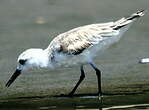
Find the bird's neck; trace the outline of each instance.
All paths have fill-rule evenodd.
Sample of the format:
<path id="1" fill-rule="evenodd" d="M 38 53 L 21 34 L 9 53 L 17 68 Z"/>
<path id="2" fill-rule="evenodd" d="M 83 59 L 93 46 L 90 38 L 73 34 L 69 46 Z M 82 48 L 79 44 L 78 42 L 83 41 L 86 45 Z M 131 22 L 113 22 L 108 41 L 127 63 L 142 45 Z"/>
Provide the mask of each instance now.
<path id="1" fill-rule="evenodd" d="M 47 48 L 47 49 L 44 50 L 44 54 L 46 55 L 46 59 L 49 59 L 48 60 L 48 62 L 46 63 L 49 64 L 45 67 L 49 68 L 53 68 L 52 64 L 53 56 L 52 51 L 51 50 Z M 46 61 L 47 61 L 47 60 L 44 60 Z"/>

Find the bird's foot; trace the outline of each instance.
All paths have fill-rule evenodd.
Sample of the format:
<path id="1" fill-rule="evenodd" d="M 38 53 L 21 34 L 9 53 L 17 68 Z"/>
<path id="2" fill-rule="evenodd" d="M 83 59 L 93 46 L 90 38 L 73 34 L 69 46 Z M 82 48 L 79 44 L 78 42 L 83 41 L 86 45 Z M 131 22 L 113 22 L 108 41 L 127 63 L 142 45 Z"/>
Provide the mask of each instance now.
<path id="1" fill-rule="evenodd" d="M 103 94 L 101 91 L 99 94 L 98 92 L 98 99 L 101 100 L 102 100 Z"/>
<path id="2" fill-rule="evenodd" d="M 73 97 L 74 96 L 74 92 L 70 92 L 68 95 L 68 97 Z"/>

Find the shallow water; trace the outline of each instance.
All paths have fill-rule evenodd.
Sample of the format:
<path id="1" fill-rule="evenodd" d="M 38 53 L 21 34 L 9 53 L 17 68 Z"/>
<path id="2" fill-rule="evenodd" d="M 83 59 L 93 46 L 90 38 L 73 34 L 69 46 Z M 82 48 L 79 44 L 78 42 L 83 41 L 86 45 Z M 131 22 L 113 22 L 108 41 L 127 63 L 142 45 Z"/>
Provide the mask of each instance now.
<path id="1" fill-rule="evenodd" d="M 88 24 L 106 22 L 119 19 L 124 16 L 129 15 L 139 9 L 148 9 L 149 0 L 111 0 L 113 1 L 105 0 L 60 0 L 62 1 L 54 0 L 26 0 L 22 1 L 18 0 L 1 0 L 0 3 L 0 103 L 0 110 L 12 109 L 16 109 L 16 103 L 21 110 L 46 109 L 81 109 L 92 110 L 101 108 L 97 99 L 89 97 L 85 98 L 64 99 L 50 98 L 55 95 L 67 94 L 72 88 L 80 76 L 79 67 L 72 67 L 53 70 L 43 70 L 26 72 L 22 74 L 10 88 L 5 88 L 5 83 L 14 71 L 16 67 L 17 56 L 23 51 L 29 48 L 46 48 L 54 37 L 61 33 L 76 27 Z M 95 62 L 102 71 L 102 89 L 105 94 L 116 95 L 128 95 L 121 101 L 121 97 L 117 97 L 115 101 L 113 98 L 107 100 L 107 102 L 103 100 L 103 110 L 108 107 L 123 105 L 144 104 L 149 104 L 149 100 L 145 99 L 149 89 L 149 74 L 148 69 L 149 65 L 143 65 L 138 63 L 141 58 L 145 57 L 149 57 L 149 53 L 148 49 L 149 45 L 149 22 L 148 24 L 149 15 L 147 10 L 146 15 L 134 23 L 133 25 L 124 35 L 118 44 L 114 45 L 110 48 L 101 56 L 95 57 Z M 86 80 L 81 85 L 77 93 L 96 93 L 97 87 L 96 77 L 93 70 L 87 65 L 85 66 Z M 141 105 L 141 107 L 127 107 L 124 109 L 137 110 L 148 109 L 148 105 Z M 128 99 L 130 94 L 135 94 L 132 99 Z M 33 108 L 28 102 L 34 101 Z M 54 103 L 62 104 L 62 108 Z M 125 108 L 110 108 L 118 110 Z M 21 99 L 17 97 L 30 97 Z M 138 94 L 142 94 L 138 99 Z M 43 97 L 45 98 L 36 98 L 37 97 Z M 44 96 L 48 96 L 48 99 Z M 34 96 L 35 98 L 29 98 Z"/>
<path id="2" fill-rule="evenodd" d="M 42 98 L 36 97 L 19 97 L 19 98 L 0 101 L 0 106 L 1 110 L 8 110 L 6 109 L 13 110 L 99 110 L 120 110 L 124 109 L 129 110 L 148 110 L 149 108 L 149 106 L 148 99 L 145 98 L 149 96 L 149 94 L 138 94 L 136 95 L 121 95 L 103 96 L 100 100 L 96 97 L 98 96 L 92 96 L 74 97 L 73 98 L 67 97 L 55 97 L 51 98 L 47 97 Z"/>

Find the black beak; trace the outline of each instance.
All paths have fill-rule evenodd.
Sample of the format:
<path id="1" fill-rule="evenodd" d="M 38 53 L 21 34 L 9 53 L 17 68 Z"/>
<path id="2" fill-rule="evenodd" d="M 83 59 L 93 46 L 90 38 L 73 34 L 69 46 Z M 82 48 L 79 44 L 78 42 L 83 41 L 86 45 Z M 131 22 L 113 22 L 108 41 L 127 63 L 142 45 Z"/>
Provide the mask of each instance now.
<path id="1" fill-rule="evenodd" d="M 12 84 L 17 77 L 21 74 L 21 70 L 17 69 L 16 69 L 15 73 L 14 73 L 6 84 L 5 86 L 8 87 Z"/>

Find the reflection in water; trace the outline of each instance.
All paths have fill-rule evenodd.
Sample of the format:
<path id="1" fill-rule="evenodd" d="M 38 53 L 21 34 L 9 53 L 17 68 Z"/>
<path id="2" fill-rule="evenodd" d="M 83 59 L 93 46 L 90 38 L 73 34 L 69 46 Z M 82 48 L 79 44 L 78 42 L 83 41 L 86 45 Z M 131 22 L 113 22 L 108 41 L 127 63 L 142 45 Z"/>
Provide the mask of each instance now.
<path id="1" fill-rule="evenodd" d="M 88 108 L 84 106 L 76 106 L 76 108 L 63 108 L 63 110 L 67 109 L 65 110 L 69 109 L 70 110 L 123 110 L 121 109 L 126 110 L 148 110 L 149 108 L 149 104 L 136 104 L 134 105 L 129 105 L 117 106 L 107 107 L 103 108 L 100 106 L 96 108 L 95 107 L 93 108 Z M 42 110 L 46 110 L 53 109 L 57 110 L 61 108 L 57 108 L 56 106 L 51 106 L 49 107 L 41 107 L 38 109 Z"/>
<path id="2" fill-rule="evenodd" d="M 128 109 L 126 110 L 130 109 L 135 108 L 133 109 L 138 108 L 139 109 L 140 107 L 140 110 L 148 109 L 149 109 L 149 104 L 138 104 L 134 105 L 130 105 L 118 106 L 114 106 L 101 109 L 104 110 L 110 110 L 117 109 L 115 110 L 124 109 Z M 144 108 L 145 109 L 143 109 L 143 108 Z"/>
<path id="3" fill-rule="evenodd" d="M 77 108 L 76 110 L 123 110 L 121 109 L 126 110 L 149 110 L 149 104 L 137 104 L 135 105 L 129 105 L 119 106 L 115 106 L 104 108 L 98 108 L 100 109 L 96 108 L 79 108 L 81 109 Z"/>
<path id="4" fill-rule="evenodd" d="M 149 103 L 148 105 L 149 100 L 145 97 L 148 97 L 149 95 L 149 94 L 138 94 L 134 95 L 119 95 L 103 96 L 101 101 L 96 97 L 98 96 L 91 96 L 75 97 L 71 98 L 67 97 L 55 97 L 51 98 L 47 97 L 42 98 L 40 97 L 35 98 L 28 97 L 12 99 L 7 100 L 3 101 L 0 101 L 0 110 L 8 110 L 6 109 L 13 110 L 53 110 L 120 110 L 124 109 L 129 110 L 148 110 L 149 108 Z M 145 103 L 143 104 L 139 104 L 139 102 L 141 103 Z"/>

